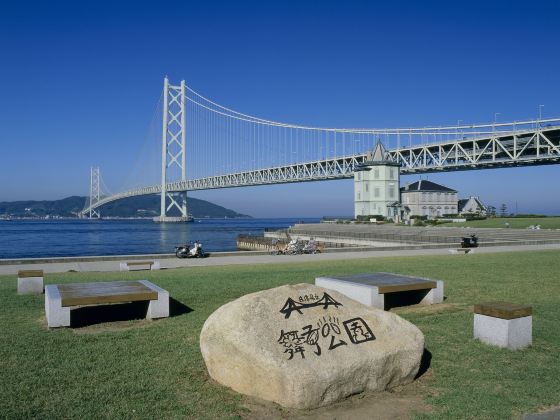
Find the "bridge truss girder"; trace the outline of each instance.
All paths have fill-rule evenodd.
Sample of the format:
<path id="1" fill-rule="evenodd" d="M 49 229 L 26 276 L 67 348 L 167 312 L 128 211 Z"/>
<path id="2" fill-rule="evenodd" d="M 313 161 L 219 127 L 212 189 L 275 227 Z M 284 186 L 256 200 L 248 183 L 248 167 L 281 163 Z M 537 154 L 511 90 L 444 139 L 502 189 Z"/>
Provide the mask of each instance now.
<path id="1" fill-rule="evenodd" d="M 494 136 L 476 138 L 460 139 L 448 142 L 413 146 L 391 150 L 389 154 L 395 160 L 401 163 L 401 174 L 430 173 L 453 171 L 553 164 L 560 163 L 560 125 L 551 127 L 536 127 L 532 130 L 517 131 L 509 133 L 500 133 Z M 165 189 L 167 194 L 189 191 L 250 186 L 351 178 L 355 167 L 366 160 L 366 154 L 342 157 L 222 175 L 167 183 Z M 161 184 L 128 191 L 103 198 L 91 207 L 95 208 L 118 199 L 139 195 L 161 194 L 162 190 Z M 85 208 L 83 214 L 87 213 L 91 208 Z"/>

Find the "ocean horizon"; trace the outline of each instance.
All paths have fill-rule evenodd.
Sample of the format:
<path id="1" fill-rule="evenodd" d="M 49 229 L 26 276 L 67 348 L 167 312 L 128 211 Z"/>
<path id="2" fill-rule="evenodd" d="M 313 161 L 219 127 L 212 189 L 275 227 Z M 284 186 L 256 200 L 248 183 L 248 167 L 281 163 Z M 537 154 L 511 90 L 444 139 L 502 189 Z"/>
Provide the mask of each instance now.
<path id="1" fill-rule="evenodd" d="M 205 250 L 211 252 L 237 250 L 236 239 L 238 235 L 262 235 L 265 229 L 283 229 L 301 221 L 308 223 L 319 222 L 321 218 L 254 218 L 218 219 L 202 218 L 190 223 L 155 223 L 149 219 L 19 219 L 7 221 L 0 221 L 0 259 L 125 255 L 130 255 L 174 253 L 176 245 L 197 240 L 201 242 Z"/>

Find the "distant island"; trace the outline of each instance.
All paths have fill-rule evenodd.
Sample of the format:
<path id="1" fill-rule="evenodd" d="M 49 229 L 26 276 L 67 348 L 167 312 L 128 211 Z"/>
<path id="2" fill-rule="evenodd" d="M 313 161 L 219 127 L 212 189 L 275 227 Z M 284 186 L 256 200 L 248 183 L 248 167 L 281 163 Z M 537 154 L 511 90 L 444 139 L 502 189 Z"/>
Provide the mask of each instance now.
<path id="1" fill-rule="evenodd" d="M 75 218 L 83 208 L 87 197 L 77 196 L 72 196 L 60 200 L 42 201 L 24 201 L 0 202 L 0 218 Z M 160 214 L 160 197 L 155 195 L 131 197 L 109 203 L 101 207 L 101 217 L 120 218 L 137 218 L 142 217 L 151 218 Z M 207 201 L 189 197 L 187 203 L 189 213 L 195 218 L 250 218 L 251 216 L 245 215 Z M 175 215 L 172 211 L 170 215 Z"/>

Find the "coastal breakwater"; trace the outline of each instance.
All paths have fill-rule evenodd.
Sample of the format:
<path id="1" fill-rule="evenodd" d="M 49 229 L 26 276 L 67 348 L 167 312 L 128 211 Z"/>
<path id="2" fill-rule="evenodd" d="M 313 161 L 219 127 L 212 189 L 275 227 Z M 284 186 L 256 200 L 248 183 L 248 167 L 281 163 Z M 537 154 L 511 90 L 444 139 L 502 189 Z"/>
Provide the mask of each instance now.
<path id="1" fill-rule="evenodd" d="M 376 248 L 399 247 L 403 248 L 414 247 L 456 247 L 460 245 L 462 237 L 466 237 L 474 234 L 478 237 L 479 246 L 528 245 L 560 244 L 560 230 L 552 229 L 529 230 L 524 229 L 488 228 L 453 227 L 418 227 L 387 225 L 353 224 L 335 224 L 317 223 L 315 224 L 297 224 L 285 230 L 269 231 L 264 232 L 264 237 L 277 239 L 286 238 L 304 240 L 313 239 L 324 244 L 337 244 L 337 246 L 370 247 Z"/>

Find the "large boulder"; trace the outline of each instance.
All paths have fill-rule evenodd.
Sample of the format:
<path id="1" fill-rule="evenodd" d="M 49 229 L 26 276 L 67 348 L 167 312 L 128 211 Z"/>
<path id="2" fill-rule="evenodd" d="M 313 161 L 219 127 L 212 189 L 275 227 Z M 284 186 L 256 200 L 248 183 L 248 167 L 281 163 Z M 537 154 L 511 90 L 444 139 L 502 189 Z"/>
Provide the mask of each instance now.
<path id="1" fill-rule="evenodd" d="M 284 406 L 303 409 L 323 406 L 365 390 L 380 391 L 411 382 L 417 374 L 424 348 L 424 336 L 417 327 L 395 314 L 368 307 L 334 291 L 308 284 L 284 286 L 246 295 L 219 308 L 207 320 L 202 329 L 200 340 L 202 354 L 211 377 L 220 383 L 238 392 L 278 403 Z"/>

